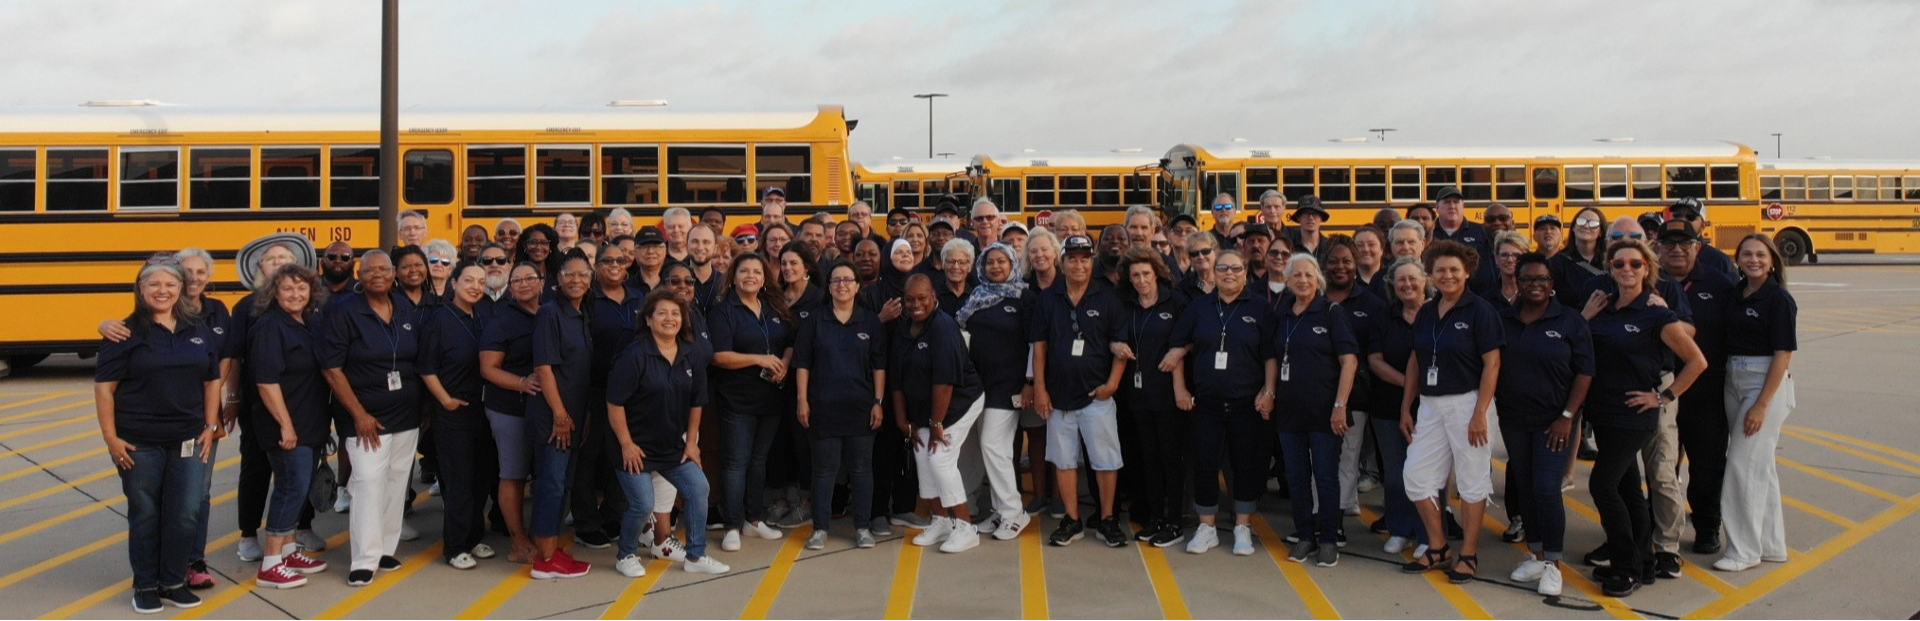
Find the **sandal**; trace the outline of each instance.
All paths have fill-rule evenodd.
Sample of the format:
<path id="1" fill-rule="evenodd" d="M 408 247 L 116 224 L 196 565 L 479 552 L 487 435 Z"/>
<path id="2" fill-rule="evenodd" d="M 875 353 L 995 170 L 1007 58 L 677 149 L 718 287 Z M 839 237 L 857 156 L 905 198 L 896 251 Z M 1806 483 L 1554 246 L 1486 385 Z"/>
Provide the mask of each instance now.
<path id="1" fill-rule="evenodd" d="M 1477 576 L 1477 555 L 1461 555 L 1447 571 L 1448 580 L 1454 584 L 1461 584 L 1472 582 Z M 1455 570 L 1463 565 L 1472 571 L 1472 573 L 1466 573 Z"/>
<path id="2" fill-rule="evenodd" d="M 1450 546 L 1436 549 L 1431 548 L 1417 559 L 1404 564 L 1400 567 L 1403 573 L 1417 574 L 1437 569 L 1443 569 L 1449 566 L 1452 562 L 1448 557 Z"/>

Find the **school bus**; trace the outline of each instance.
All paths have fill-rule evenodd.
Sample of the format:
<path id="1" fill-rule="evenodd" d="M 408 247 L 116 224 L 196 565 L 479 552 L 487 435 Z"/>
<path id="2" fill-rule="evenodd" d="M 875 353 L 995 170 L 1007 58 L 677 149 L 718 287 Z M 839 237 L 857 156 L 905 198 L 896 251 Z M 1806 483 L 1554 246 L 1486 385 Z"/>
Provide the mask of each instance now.
<path id="1" fill-rule="evenodd" d="M 21 367 L 52 353 L 88 353 L 98 347 L 97 321 L 128 312 L 135 268 L 151 255 L 190 246 L 206 248 L 216 259 L 214 291 L 231 298 L 240 292 L 232 260 L 242 244 L 267 232 L 302 232 L 318 247 L 342 240 L 364 250 L 378 241 L 379 117 L 373 110 L 287 110 L 171 106 L 145 102 L 108 102 L 74 107 L 0 109 L 0 326 L 0 356 Z M 469 222 L 492 228 L 500 218 L 550 222 L 553 214 L 625 207 L 640 217 L 656 217 L 668 207 L 719 207 L 739 218 L 758 218 L 758 192 L 774 185 L 786 189 L 792 217 L 851 203 L 853 192 L 847 149 L 848 122 L 839 106 L 752 112 L 679 110 L 657 101 L 617 101 L 610 105 L 488 110 L 412 108 L 401 112 L 402 207 L 427 214 L 431 237 L 452 240 Z"/>
<path id="2" fill-rule="evenodd" d="M 876 216 L 882 216 L 895 207 L 903 207 L 920 212 L 930 212 L 946 202 L 964 209 L 972 199 L 972 181 L 965 175 L 966 167 L 962 160 L 940 159 L 894 160 L 856 163 L 854 173 L 859 199 L 867 201 L 871 205 Z"/>
<path id="3" fill-rule="evenodd" d="M 1124 148 L 1094 152 L 1051 152 L 1029 151 L 1005 154 L 982 154 L 974 157 L 967 169 L 977 196 L 991 197 L 1003 213 L 1013 217 L 1019 213 L 1071 209 L 1079 211 L 1086 219 L 1091 232 L 1105 225 L 1121 224 L 1128 206 L 1153 204 L 1160 176 L 1159 159 L 1141 149 Z"/>
<path id="4" fill-rule="evenodd" d="M 1906 253 L 1920 251 L 1920 161 L 1801 159 L 1764 159 L 1758 161 L 1759 205 L 1709 214 L 1722 236 L 1734 240 L 1753 232 L 1767 233 L 1775 240 L 1783 256 L 1794 263 L 1817 260 L 1821 253 Z"/>
<path id="5" fill-rule="evenodd" d="M 1278 190 L 1292 203 L 1309 194 L 1318 196 L 1331 214 L 1330 230 L 1347 231 L 1369 222 L 1380 207 L 1404 208 L 1430 199 L 1444 186 L 1457 186 L 1464 195 L 1469 218 L 1478 221 L 1487 204 L 1500 203 L 1512 209 L 1517 226 L 1527 228 L 1535 217 L 1551 212 L 1565 220 L 1584 207 L 1598 207 L 1611 218 L 1662 210 L 1681 197 L 1694 197 L 1709 207 L 1749 208 L 1757 195 L 1754 173 L 1755 151 L 1744 145 L 1728 142 L 1657 143 L 1615 139 L 1561 145 L 1455 146 L 1350 139 L 1274 146 L 1255 146 L 1241 141 L 1213 144 L 1181 144 L 1167 151 L 1158 203 L 1165 213 L 1195 215 L 1203 228 L 1212 225 L 1206 208 L 1217 194 L 1228 193 L 1247 215 L 1265 191 Z"/>

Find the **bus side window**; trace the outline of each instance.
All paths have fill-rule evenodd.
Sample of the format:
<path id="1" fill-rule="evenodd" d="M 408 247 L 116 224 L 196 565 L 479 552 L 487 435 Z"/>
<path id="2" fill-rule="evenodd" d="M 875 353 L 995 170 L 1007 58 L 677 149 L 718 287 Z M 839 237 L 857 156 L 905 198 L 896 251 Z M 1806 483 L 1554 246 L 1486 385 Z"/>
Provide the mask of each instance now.
<path id="1" fill-rule="evenodd" d="M 454 190 L 453 154 L 450 150 L 414 150 L 407 153 L 404 161 L 405 199 L 408 204 L 446 204 L 452 202 Z"/>

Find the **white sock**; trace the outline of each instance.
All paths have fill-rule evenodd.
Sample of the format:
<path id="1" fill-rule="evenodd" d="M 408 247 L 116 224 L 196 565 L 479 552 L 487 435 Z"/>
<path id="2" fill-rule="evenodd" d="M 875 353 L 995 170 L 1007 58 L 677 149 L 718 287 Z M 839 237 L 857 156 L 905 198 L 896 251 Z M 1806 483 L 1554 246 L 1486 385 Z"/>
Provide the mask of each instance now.
<path id="1" fill-rule="evenodd" d="M 282 564 L 284 560 L 284 556 L 276 553 L 271 555 L 264 555 L 262 561 L 262 571 L 270 570 Z"/>

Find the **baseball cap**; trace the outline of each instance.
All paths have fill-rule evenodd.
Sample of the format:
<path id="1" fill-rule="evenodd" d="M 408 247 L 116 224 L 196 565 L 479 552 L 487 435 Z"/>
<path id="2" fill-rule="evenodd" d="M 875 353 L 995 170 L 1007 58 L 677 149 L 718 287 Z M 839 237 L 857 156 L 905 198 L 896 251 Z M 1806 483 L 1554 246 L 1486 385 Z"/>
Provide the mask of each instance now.
<path id="1" fill-rule="evenodd" d="M 639 229 L 634 236 L 636 246 L 640 246 L 652 244 L 664 244 L 666 243 L 660 229 L 656 226 L 646 226 Z"/>
<path id="2" fill-rule="evenodd" d="M 1668 211 L 1669 217 L 1678 217 L 1683 213 L 1691 214 L 1695 216 L 1704 217 L 1704 208 L 1698 200 L 1692 197 L 1688 197 L 1677 200 L 1669 206 Z"/>
<path id="3" fill-rule="evenodd" d="M 949 221 L 937 219 L 927 225 L 929 232 L 937 228 L 944 228 L 950 231 L 954 231 L 954 227 Z"/>
<path id="4" fill-rule="evenodd" d="M 784 199 L 787 196 L 783 188 L 779 186 L 770 186 L 762 191 L 761 200 L 765 200 L 772 195 L 777 194 Z"/>
<path id="5" fill-rule="evenodd" d="M 752 235 L 757 237 L 759 234 L 759 228 L 756 224 L 750 223 L 746 223 L 734 227 L 730 235 L 732 237 L 739 237 L 745 235 Z"/>
<path id="6" fill-rule="evenodd" d="M 887 211 L 889 218 L 895 215 L 904 215 L 910 217 L 915 217 L 915 212 L 912 208 L 906 207 L 895 207 Z"/>
<path id="7" fill-rule="evenodd" d="M 1063 244 L 1063 255 L 1069 255 L 1077 253 L 1093 254 L 1095 250 L 1094 242 L 1088 237 L 1083 235 L 1074 235 L 1067 237 Z"/>
<path id="8" fill-rule="evenodd" d="M 1016 221 L 1009 220 L 1006 224 L 1001 227 L 1000 231 L 1000 235 L 1004 236 L 1010 231 L 1017 230 L 1025 235 L 1029 232 L 1026 226 Z"/>
<path id="9" fill-rule="evenodd" d="M 1703 239 L 1699 234 L 1692 222 L 1681 220 L 1670 220 L 1660 230 L 1656 238 L 1659 242 L 1668 243 L 1699 241 Z"/>
<path id="10" fill-rule="evenodd" d="M 1557 215 L 1549 213 L 1540 216 L 1535 219 L 1533 223 L 1534 228 L 1549 225 L 1556 227 L 1560 227 L 1564 228 L 1564 224 Z"/>
<path id="11" fill-rule="evenodd" d="M 1241 236 L 1242 238 L 1256 235 L 1272 239 L 1272 233 L 1270 229 L 1266 224 L 1258 223 L 1250 223 L 1245 226 Z"/>
<path id="12" fill-rule="evenodd" d="M 1167 225 L 1169 229 L 1183 221 L 1193 225 L 1198 226 L 1197 221 L 1194 216 L 1185 213 L 1176 215 L 1169 220 Z"/>
<path id="13" fill-rule="evenodd" d="M 1456 186 L 1443 186 L 1437 193 L 1432 202 L 1437 203 L 1453 197 L 1465 198 L 1462 193 Z"/>

